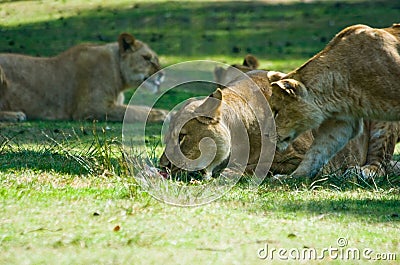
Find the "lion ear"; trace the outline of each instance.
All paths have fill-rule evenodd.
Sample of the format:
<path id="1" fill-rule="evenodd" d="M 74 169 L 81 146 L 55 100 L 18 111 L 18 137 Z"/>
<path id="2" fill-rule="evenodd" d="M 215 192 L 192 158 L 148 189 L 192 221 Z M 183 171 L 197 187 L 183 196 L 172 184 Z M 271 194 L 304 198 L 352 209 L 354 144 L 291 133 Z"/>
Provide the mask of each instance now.
<path id="1" fill-rule="evenodd" d="M 272 93 L 275 94 L 281 94 L 286 95 L 297 98 L 302 98 L 306 97 L 308 93 L 306 88 L 303 83 L 293 79 L 283 79 L 278 81 L 271 84 L 272 86 Z"/>
<path id="2" fill-rule="evenodd" d="M 267 74 L 267 76 L 270 82 L 275 82 L 284 78 L 286 75 L 285 73 L 274 71 L 268 71 Z"/>
<path id="3" fill-rule="evenodd" d="M 215 92 L 208 97 L 207 98 L 195 111 L 196 117 L 197 120 L 203 123 L 209 124 L 213 123 L 217 123 L 219 121 L 221 113 L 220 112 L 223 97 L 221 89 L 218 88 Z"/>
<path id="4" fill-rule="evenodd" d="M 121 33 L 118 39 L 119 49 L 119 50 L 121 54 L 125 52 L 130 52 L 135 50 L 135 42 L 136 40 L 134 36 L 130 34 L 126 33 Z"/>
<path id="5" fill-rule="evenodd" d="M 246 55 L 243 62 L 243 66 L 246 66 L 252 69 L 257 69 L 259 67 L 259 63 L 258 59 L 254 56 L 250 54 Z"/>

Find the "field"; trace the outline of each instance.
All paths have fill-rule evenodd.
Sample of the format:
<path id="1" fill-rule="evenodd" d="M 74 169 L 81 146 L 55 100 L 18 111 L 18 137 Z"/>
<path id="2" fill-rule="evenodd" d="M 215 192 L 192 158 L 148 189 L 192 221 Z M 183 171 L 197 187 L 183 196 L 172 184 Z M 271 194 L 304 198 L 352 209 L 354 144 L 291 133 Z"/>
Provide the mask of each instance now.
<path id="1" fill-rule="evenodd" d="M 216 201 L 199 207 L 177 207 L 166 204 L 155 199 L 137 183 L 123 157 L 121 143 L 122 123 L 98 122 L 28 121 L 21 123 L 0 123 L 0 264 L 267 264 L 271 263 L 336 264 L 360 264 L 372 262 L 379 264 L 398 264 L 400 257 L 400 176 L 391 176 L 368 183 L 359 182 L 353 177 L 330 175 L 318 182 L 310 183 L 296 182 L 284 185 L 272 184 L 267 181 L 254 190 L 241 182 Z M 0 1 L 0 52 L 22 53 L 38 56 L 52 56 L 82 42 L 105 43 L 115 41 L 120 32 L 129 32 L 150 45 L 159 54 L 162 65 L 168 66 L 185 61 L 204 59 L 228 63 L 239 63 L 248 52 L 260 58 L 261 68 L 285 71 L 294 69 L 324 47 L 337 32 L 348 25 L 361 23 L 376 27 L 385 27 L 397 22 L 400 6 L 400 2 L 391 0 L 367 1 L 358 0 L 350 1 L 171 1 L 159 0 L 149 1 L 109 1 L 93 0 L 43 1 Z M 208 94 L 210 90 L 205 88 L 199 91 L 185 90 L 166 94 L 159 106 L 170 109 L 186 98 Z M 156 159 L 160 154 L 160 125 L 151 125 L 146 128 L 146 143 Z M 128 100 L 132 94 L 130 90 L 126 95 Z"/>

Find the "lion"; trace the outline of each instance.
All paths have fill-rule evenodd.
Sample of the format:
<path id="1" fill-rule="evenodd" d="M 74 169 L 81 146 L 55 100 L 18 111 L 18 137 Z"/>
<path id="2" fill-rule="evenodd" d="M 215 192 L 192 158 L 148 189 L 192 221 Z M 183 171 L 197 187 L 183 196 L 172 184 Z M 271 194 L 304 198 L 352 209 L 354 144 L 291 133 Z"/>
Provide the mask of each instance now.
<path id="1" fill-rule="evenodd" d="M 253 173 L 260 160 L 262 141 L 261 134 L 257 119 L 249 106 L 263 108 L 267 106 L 256 106 L 260 103 L 255 99 L 253 91 L 255 82 L 261 89 L 266 99 L 269 100 L 271 96 L 271 82 L 278 80 L 284 74 L 279 72 L 258 70 L 247 73 L 251 80 L 247 78 L 236 80 L 226 88 L 218 89 L 206 99 L 191 100 L 172 117 L 170 125 L 165 137 L 165 149 L 160 159 L 160 166 L 171 172 L 172 175 L 178 175 L 186 165 L 171 164 L 170 157 L 181 152 L 185 157 L 195 163 L 195 167 L 206 178 L 215 177 L 226 164 L 226 160 L 230 157 L 230 152 L 234 147 L 239 149 L 243 142 L 232 143 L 231 138 L 235 124 L 245 124 L 250 142 L 249 156 L 246 167 L 246 173 Z M 364 122 L 364 133 L 350 142 L 331 162 L 325 169 L 330 172 L 354 166 L 364 167 L 361 173 L 368 177 L 378 173 L 383 174 L 392 157 L 397 139 L 398 131 L 393 127 L 393 123 L 384 123 Z M 291 174 L 304 158 L 305 154 L 312 144 L 314 137 L 312 131 L 307 131 L 296 139 L 290 146 L 283 151 L 276 150 L 270 170 L 274 174 Z M 211 138 L 216 145 L 215 159 L 208 163 L 203 159 L 209 159 L 201 154 L 201 139 Z M 213 147 L 204 146 L 203 151 Z M 239 115 L 232 115 L 232 111 Z"/>
<path id="2" fill-rule="evenodd" d="M 128 106 L 123 104 L 123 91 L 130 87 L 136 87 L 149 77 L 148 84 L 156 90 L 163 77 L 157 55 L 146 43 L 136 39 L 128 33 L 119 34 L 118 42 L 102 45 L 84 44 L 75 46 L 54 57 L 46 58 L 40 58 L 15 54 L 0 54 L 1 81 L 0 104 L 0 120 L 17 121 L 27 119 L 60 120 L 79 120 L 90 119 L 114 121 L 122 121 L 128 108 L 135 115 L 130 115 L 134 121 L 145 121 L 149 112 L 149 121 L 158 122 L 164 120 L 167 114 L 164 110 L 150 108 L 143 106 Z"/>
<path id="3" fill-rule="evenodd" d="M 259 61 L 258 58 L 253 55 L 249 54 L 247 54 L 244 59 L 242 64 L 233 64 L 226 68 L 217 66 L 214 70 L 214 77 L 216 84 L 225 85 L 236 79 L 241 77 L 241 72 L 245 73 L 254 70 L 258 69 L 259 65 Z M 236 70 L 236 69 L 240 70 L 240 72 Z"/>
<path id="4" fill-rule="evenodd" d="M 376 29 L 363 25 L 354 25 L 343 30 L 335 36 L 325 48 L 297 69 L 289 73 L 282 79 L 272 84 L 271 108 L 274 113 L 277 130 L 277 148 L 281 151 L 285 149 L 301 134 L 311 129 L 315 130 L 315 138 L 300 165 L 289 177 L 306 177 L 313 178 L 327 162 L 345 146 L 349 141 L 362 133 L 363 129 L 363 119 L 391 121 L 400 120 L 400 53 L 400 24 L 395 24 L 390 28 Z"/>

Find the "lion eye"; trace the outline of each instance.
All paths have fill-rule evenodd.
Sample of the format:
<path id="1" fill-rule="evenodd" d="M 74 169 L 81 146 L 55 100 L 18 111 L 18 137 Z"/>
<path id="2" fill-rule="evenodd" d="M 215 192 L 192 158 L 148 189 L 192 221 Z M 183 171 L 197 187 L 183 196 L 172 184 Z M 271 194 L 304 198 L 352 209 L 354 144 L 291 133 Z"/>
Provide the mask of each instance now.
<path id="1" fill-rule="evenodd" d="M 278 111 L 276 110 L 272 110 L 272 113 L 275 120 L 277 116 L 278 115 Z"/>
<path id="2" fill-rule="evenodd" d="M 142 56 L 145 60 L 149 60 L 149 62 L 152 58 L 153 57 L 149 54 L 144 55 Z"/>
<path id="3" fill-rule="evenodd" d="M 180 133 L 179 136 L 179 143 L 183 143 L 182 142 L 184 139 L 186 135 L 187 134 Z"/>

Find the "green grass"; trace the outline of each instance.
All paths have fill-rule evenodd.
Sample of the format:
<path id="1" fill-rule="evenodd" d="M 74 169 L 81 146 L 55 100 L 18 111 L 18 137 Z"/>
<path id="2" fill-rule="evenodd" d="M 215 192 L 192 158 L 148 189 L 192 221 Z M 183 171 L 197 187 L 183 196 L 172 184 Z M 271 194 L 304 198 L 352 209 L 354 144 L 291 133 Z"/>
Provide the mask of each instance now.
<path id="1" fill-rule="evenodd" d="M 337 247 L 337 240 L 342 237 L 347 239 L 351 248 L 370 248 L 377 252 L 397 253 L 399 246 L 398 231 L 399 227 L 398 206 L 399 191 L 368 191 L 359 189 L 343 192 L 333 192 L 328 190 L 312 191 L 306 189 L 290 190 L 262 190 L 252 192 L 237 186 L 219 201 L 198 208 L 184 208 L 172 207 L 156 201 L 144 194 L 129 195 L 123 181 L 102 177 L 90 177 L 86 178 L 26 171 L 17 175 L 2 174 L 0 194 L 2 198 L 1 217 L 1 236 L 0 241 L 2 252 L 0 263 L 9 264 L 92 264 L 96 263 L 105 264 L 216 264 L 263 264 L 268 262 L 257 258 L 257 250 L 267 245 L 277 248 L 315 248 L 319 250 L 330 246 Z"/>
<path id="2" fill-rule="evenodd" d="M 161 57 L 161 62 L 166 65 L 192 59 L 210 59 L 236 63 L 247 53 L 253 53 L 262 60 L 262 67 L 272 68 L 276 70 L 289 70 L 322 49 L 337 32 L 348 25 L 362 23 L 377 27 L 389 26 L 396 21 L 400 5 L 395 1 L 327 1 L 304 3 L 286 0 L 286 4 L 274 4 L 267 1 L 248 2 L 236 1 L 119 1 L 75 1 L 29 1 L 7 2 L 0 4 L 2 36 L 0 40 L 0 50 L 4 52 L 14 52 L 45 56 L 55 55 L 73 45 L 83 42 L 94 42 L 101 43 L 115 41 L 119 33 L 126 31 L 149 43 Z"/>
<path id="3" fill-rule="evenodd" d="M 269 261 L 257 258 L 257 251 L 267 245 L 271 248 L 297 249 L 314 248 L 319 251 L 330 246 L 337 247 L 337 240 L 345 237 L 348 241 L 348 248 L 364 249 L 369 248 L 382 253 L 398 253 L 399 246 L 398 231 L 400 226 L 399 209 L 400 190 L 398 186 L 382 180 L 376 185 L 358 183 L 351 179 L 338 179 L 334 176 L 324 182 L 310 184 L 297 182 L 284 185 L 265 183 L 255 190 L 248 189 L 245 182 L 240 183 L 215 202 L 198 207 L 173 207 L 154 199 L 140 187 L 130 173 L 121 157 L 120 137 L 121 123 L 61 122 L 46 122 L 36 121 L 17 124 L 3 124 L 1 129 L 3 140 L 0 158 L 0 264 L 160 264 L 246 264 L 264 264 Z M 146 129 L 150 148 L 154 143 L 153 135 L 159 130 L 160 125 L 153 125 Z M 341 264 L 340 260 L 331 263 Z"/>
<path id="4" fill-rule="evenodd" d="M 325 180 L 314 183 L 291 183 L 280 185 L 266 182 L 253 191 L 242 181 L 217 201 L 200 207 L 173 207 L 156 200 L 140 187 L 132 176 L 130 167 L 124 162 L 121 144 L 122 123 L 62 122 L 32 121 L 18 124 L 0 123 L 0 264 L 269 264 L 271 260 L 260 260 L 256 253 L 267 244 L 271 248 L 300 249 L 337 247 L 338 238 L 347 238 L 349 248 L 370 248 L 376 252 L 397 254 L 397 261 L 377 261 L 378 264 L 397 264 L 400 258 L 400 205 L 400 190 L 398 176 L 378 180 L 374 183 L 359 183 L 355 179 L 332 175 Z M 400 4 L 396 1 L 318 1 L 307 3 L 288 1 L 284 3 L 244 1 L 82 1 L 0 1 L 0 51 L 45 56 L 52 56 L 80 42 L 104 43 L 115 40 L 120 32 L 126 31 L 149 43 L 158 54 L 164 66 L 192 59 L 207 59 L 238 64 L 249 51 L 259 57 L 263 68 L 284 71 L 293 69 L 322 48 L 339 30 L 348 25 L 362 23 L 377 27 L 389 26 L 397 21 Z M 169 109 L 186 98 L 207 94 L 213 89 L 205 86 L 196 91 L 183 87 L 179 90 L 171 90 L 157 105 Z M 161 149 L 156 143 L 160 141 L 159 124 L 146 127 L 146 138 L 151 156 L 159 156 Z M 341 260 L 334 260 L 326 256 L 322 263 L 343 264 Z M 359 261 L 350 260 L 348 264 L 367 263 L 365 259 Z M 318 259 L 302 263 L 320 264 Z M 127 92 L 128 100 L 133 92 Z M 280 263 L 277 257 L 272 263 Z"/>

